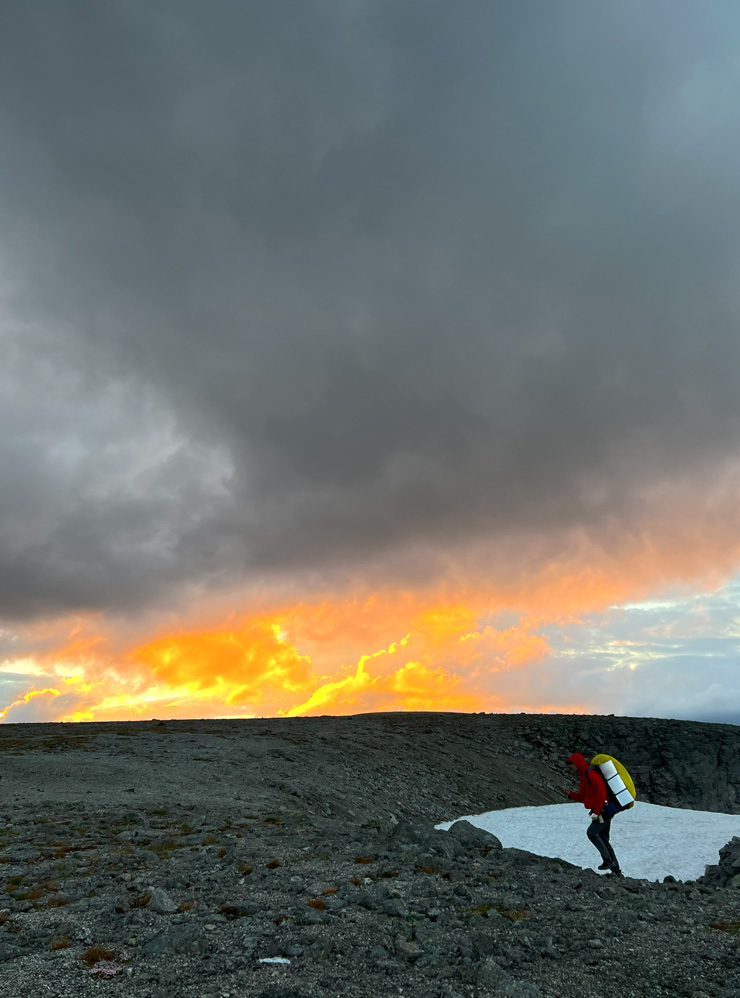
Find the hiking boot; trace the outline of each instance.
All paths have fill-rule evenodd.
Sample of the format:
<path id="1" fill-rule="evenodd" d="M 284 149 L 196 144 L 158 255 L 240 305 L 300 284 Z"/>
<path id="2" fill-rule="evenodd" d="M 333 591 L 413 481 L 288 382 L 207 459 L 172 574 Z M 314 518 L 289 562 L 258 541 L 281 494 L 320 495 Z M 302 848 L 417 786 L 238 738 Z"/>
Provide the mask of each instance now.
<path id="1" fill-rule="evenodd" d="M 609 874 L 610 876 L 619 877 L 623 877 L 622 870 L 618 867 L 612 867 Z"/>
<path id="2" fill-rule="evenodd" d="M 611 869 L 611 865 L 609 863 L 605 862 L 601 864 L 600 864 L 597 869 L 602 871 Z"/>

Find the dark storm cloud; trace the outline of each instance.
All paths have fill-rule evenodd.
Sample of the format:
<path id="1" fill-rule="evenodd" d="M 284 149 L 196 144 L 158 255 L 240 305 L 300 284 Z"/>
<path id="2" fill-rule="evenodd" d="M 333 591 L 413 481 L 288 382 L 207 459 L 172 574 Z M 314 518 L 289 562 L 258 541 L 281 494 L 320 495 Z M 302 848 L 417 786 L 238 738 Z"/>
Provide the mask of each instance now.
<path id="1" fill-rule="evenodd" d="M 628 511 L 632 490 L 671 475 L 697 474 L 733 452 L 740 421 L 738 310 L 740 124 L 734 44 L 740 21 L 735 4 L 474 2 L 308 0 L 300 4 L 10 1 L 0 12 L 0 208 L 6 400 L 0 491 L 0 599 L 10 615 L 56 608 L 128 605 L 217 571 L 261 572 L 354 561 L 418 539 L 439 550 L 461 538 L 590 522 Z"/>

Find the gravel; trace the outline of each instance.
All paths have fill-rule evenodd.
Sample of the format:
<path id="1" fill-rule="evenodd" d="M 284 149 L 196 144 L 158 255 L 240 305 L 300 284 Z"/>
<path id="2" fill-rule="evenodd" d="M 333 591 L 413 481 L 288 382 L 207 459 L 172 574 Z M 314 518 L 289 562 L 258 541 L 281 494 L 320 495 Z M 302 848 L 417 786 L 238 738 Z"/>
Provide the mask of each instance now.
<path id="1" fill-rule="evenodd" d="M 737 881 L 740 842 L 729 843 L 703 879 L 690 883 L 615 879 L 516 849 L 503 849 L 495 837 L 460 820 L 446 833 L 432 825 L 476 810 L 554 802 L 565 775 L 557 768 L 568 753 L 592 746 L 622 757 L 654 803 L 732 810 L 737 803 L 739 728 L 661 721 L 653 730 L 653 763 L 646 756 L 646 720 L 415 714 L 263 721 L 1 726 L 0 747 L 3 758 L 0 813 L 0 996 L 82 997 L 99 993 L 140 998 L 203 996 L 281 998 L 345 995 L 352 998 L 403 994 L 407 998 L 465 998 L 477 995 L 577 998 L 606 990 L 615 997 L 731 998 L 740 994 L 740 892 Z M 703 758 L 714 758 L 713 785 L 671 778 L 671 759 L 692 758 L 703 773 Z"/>

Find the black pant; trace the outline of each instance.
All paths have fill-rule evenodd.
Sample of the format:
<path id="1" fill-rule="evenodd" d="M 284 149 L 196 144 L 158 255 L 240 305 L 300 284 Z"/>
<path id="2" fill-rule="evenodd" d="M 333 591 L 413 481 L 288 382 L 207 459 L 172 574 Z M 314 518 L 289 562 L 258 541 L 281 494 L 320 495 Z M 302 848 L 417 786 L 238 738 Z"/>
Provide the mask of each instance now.
<path id="1" fill-rule="evenodd" d="M 604 810 L 601 816 L 603 820 L 602 822 L 591 820 L 587 833 L 588 838 L 598 850 L 602 857 L 603 861 L 613 869 L 619 869 L 619 864 L 613 849 L 610 844 L 609 839 L 612 816 Z"/>

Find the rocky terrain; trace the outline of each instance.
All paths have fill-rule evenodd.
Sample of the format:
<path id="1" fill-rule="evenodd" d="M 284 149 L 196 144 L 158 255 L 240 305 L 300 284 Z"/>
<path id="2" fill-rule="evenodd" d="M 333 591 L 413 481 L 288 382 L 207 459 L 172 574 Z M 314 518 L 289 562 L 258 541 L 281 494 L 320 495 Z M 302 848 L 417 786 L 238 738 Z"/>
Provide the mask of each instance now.
<path id="1" fill-rule="evenodd" d="M 567 754 L 608 751 L 628 764 L 642 798 L 654 803 L 740 813 L 740 727 L 645 719 L 542 715 L 378 714 L 344 718 L 0 726 L 0 996 L 85 996 L 100 992 L 139 998 L 204 995 L 309 998 L 320 995 L 458 998 L 477 995 L 573 998 L 590 995 L 736 998 L 740 991 L 740 841 L 734 839 L 700 881 L 655 883 L 610 877 L 501 846 L 494 837 L 460 821 L 448 832 L 434 831 L 434 823 L 493 808 L 560 802 Z"/>

